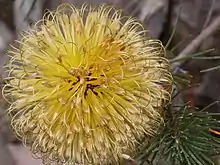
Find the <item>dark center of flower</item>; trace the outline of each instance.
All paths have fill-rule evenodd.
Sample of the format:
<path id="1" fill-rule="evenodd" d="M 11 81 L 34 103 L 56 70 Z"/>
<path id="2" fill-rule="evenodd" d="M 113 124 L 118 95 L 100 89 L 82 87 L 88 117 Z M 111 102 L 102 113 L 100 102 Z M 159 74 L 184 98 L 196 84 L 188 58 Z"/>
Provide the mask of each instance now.
<path id="1" fill-rule="evenodd" d="M 98 95 L 98 93 L 94 91 L 94 87 L 95 88 L 100 86 L 98 85 L 87 84 L 85 93 L 84 94 L 86 97 L 87 95 L 88 90 L 90 90 L 96 95 Z"/>
<path id="2" fill-rule="evenodd" d="M 92 84 L 92 81 L 98 80 L 96 79 L 98 78 L 91 77 L 92 73 L 90 71 L 84 79 L 86 81 L 84 82 L 86 85 L 84 95 L 86 97 L 88 93 L 89 89 L 90 90 L 96 95 L 98 95 L 98 94 L 94 89 L 99 87 L 101 86 L 96 84 Z M 70 89 L 69 87 L 68 91 L 72 91 L 74 87 L 77 83 L 80 83 L 80 81 L 83 77 L 82 75 L 78 76 L 80 75 L 76 76 L 76 75 L 74 76 L 78 79 L 77 80 L 73 82 L 72 80 L 69 80 L 66 82 L 71 83 L 72 83 Z M 103 77 L 103 75 L 99 75 L 102 77 Z M 90 81 L 91 83 L 89 83 Z"/>

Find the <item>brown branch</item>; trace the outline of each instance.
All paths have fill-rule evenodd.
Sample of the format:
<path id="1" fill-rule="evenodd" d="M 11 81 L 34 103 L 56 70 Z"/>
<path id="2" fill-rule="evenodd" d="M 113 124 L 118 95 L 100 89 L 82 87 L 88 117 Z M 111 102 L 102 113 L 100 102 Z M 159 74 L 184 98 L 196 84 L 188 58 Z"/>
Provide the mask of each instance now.
<path id="1" fill-rule="evenodd" d="M 216 0 L 212 0 L 211 6 L 208 13 L 206 20 L 203 26 L 203 29 L 206 28 L 210 21 L 213 13 L 216 2 Z"/>
<path id="2" fill-rule="evenodd" d="M 174 70 L 175 73 L 178 68 L 179 68 L 180 64 L 181 66 L 181 60 L 180 59 L 185 58 L 195 51 L 200 45 L 200 44 L 216 31 L 220 25 L 220 16 L 219 16 L 215 18 L 208 27 L 203 30 L 202 31 L 186 48 L 181 52 L 178 56 L 171 60 L 171 62 L 173 62 L 173 64 L 172 66 Z M 178 61 L 177 63 L 173 61 Z M 179 61 L 178 60 L 180 60 L 180 61 Z"/>

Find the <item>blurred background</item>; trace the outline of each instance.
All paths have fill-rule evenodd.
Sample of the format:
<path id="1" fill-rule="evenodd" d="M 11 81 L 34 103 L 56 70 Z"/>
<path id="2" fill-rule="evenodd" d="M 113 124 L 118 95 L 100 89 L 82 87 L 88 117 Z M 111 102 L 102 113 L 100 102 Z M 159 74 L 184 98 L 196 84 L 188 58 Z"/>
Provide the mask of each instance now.
<path id="1" fill-rule="evenodd" d="M 41 19 L 46 9 L 54 10 L 60 3 L 71 3 L 76 5 L 80 5 L 86 2 L 90 4 L 104 4 L 113 5 L 119 8 L 123 8 L 125 14 L 138 18 L 149 31 L 152 38 L 160 39 L 165 45 L 169 40 L 172 35 L 173 37 L 169 46 L 168 45 L 167 53 L 170 58 L 176 57 L 178 55 L 203 31 L 210 25 L 213 20 L 220 16 L 220 0 L 86 0 L 88 1 L 80 0 L 0 0 L 0 61 L 1 87 L 4 83 L 2 79 L 5 75 L 3 68 L 4 65 L 7 60 L 6 52 L 8 45 L 12 43 L 13 40 L 20 40 L 19 32 L 28 28 L 33 23 Z M 192 74 L 191 85 L 200 84 L 184 92 L 184 101 L 190 101 L 193 106 L 204 107 L 217 100 L 220 100 L 220 72 L 219 70 L 220 62 L 218 58 L 217 59 L 193 60 L 188 60 L 180 65 L 181 69 Z M 8 120 L 5 114 L 7 106 L 1 95 L 0 100 L 0 165 L 42 165 L 41 161 L 34 159 L 27 149 L 24 148 L 20 142 L 15 139 L 8 123 Z M 195 48 L 191 53 L 199 52 L 213 48 L 213 50 L 208 52 L 206 55 L 212 57 L 220 54 L 220 31 L 217 29 Z M 220 105 L 216 104 L 207 110 L 213 113 L 220 113 Z M 201 71 L 212 67 L 216 68 L 207 72 L 201 72 Z"/>

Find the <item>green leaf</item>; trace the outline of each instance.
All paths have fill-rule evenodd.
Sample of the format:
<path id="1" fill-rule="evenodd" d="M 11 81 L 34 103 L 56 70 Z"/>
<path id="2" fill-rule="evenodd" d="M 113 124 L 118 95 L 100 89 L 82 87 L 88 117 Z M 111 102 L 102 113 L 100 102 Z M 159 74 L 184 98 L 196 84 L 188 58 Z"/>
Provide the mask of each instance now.
<path id="1" fill-rule="evenodd" d="M 203 59 L 209 59 L 211 59 L 207 57 L 205 58 L 204 55 L 207 53 L 209 53 L 215 50 L 216 49 L 209 49 L 204 51 L 196 53 L 195 53 L 185 57 L 171 60 L 171 63 L 177 62 L 190 60 L 193 59 L 202 59 L 202 57 L 197 57 L 199 56 L 203 56 Z M 220 56 L 219 57 L 220 59 Z"/>
<path id="2" fill-rule="evenodd" d="M 216 70 L 220 68 L 220 66 L 215 66 L 217 67 L 214 67 L 206 69 L 199 71 L 202 73 L 211 71 Z"/>
<path id="3" fill-rule="evenodd" d="M 143 151 L 141 156 L 139 156 L 141 161 L 150 160 L 153 162 L 158 163 L 159 160 L 165 160 L 170 163 L 173 162 L 180 165 L 211 165 L 212 162 L 211 157 L 216 154 L 220 153 L 220 138 L 213 137 L 209 130 L 210 128 L 220 130 L 220 126 L 219 121 L 215 120 L 207 112 L 203 111 L 191 111 L 191 107 L 186 104 L 173 113 L 173 120 L 168 119 L 170 118 L 165 119 L 165 124 L 161 125 L 160 131 L 150 146 Z"/>
<path id="4" fill-rule="evenodd" d="M 186 145 L 182 146 L 184 147 L 186 151 L 188 151 L 190 155 L 194 160 L 196 163 L 196 164 L 200 165 L 204 165 L 206 163 L 204 161 L 200 159 L 200 158 L 195 151 L 196 150 L 191 150 L 191 146 Z"/>
<path id="5" fill-rule="evenodd" d="M 180 145 L 180 148 L 182 152 L 186 162 L 187 162 L 188 165 L 191 165 L 191 162 L 189 158 L 189 154 L 185 151 L 182 145 Z"/>
<path id="6" fill-rule="evenodd" d="M 207 163 L 208 163 L 211 165 L 215 165 L 215 163 L 209 158 L 210 157 L 202 153 L 199 153 L 199 154 L 203 159 L 207 161 Z M 208 165 L 208 164 L 207 164 L 207 165 Z"/>

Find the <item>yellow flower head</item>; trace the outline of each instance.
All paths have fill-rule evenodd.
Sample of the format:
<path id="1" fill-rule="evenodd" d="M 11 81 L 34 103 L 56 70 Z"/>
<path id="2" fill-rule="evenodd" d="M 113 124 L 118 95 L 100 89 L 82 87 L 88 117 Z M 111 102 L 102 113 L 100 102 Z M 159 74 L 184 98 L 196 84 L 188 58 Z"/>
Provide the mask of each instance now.
<path id="1" fill-rule="evenodd" d="M 10 51 L 10 60 L 7 65 L 8 72 L 7 83 L 3 91 L 6 98 L 10 101 L 11 105 L 8 111 L 12 118 L 12 126 L 17 134 L 26 145 L 30 146 L 31 151 L 46 161 L 51 160 L 60 163 L 103 164 L 113 160 L 117 163 L 121 155 L 129 153 L 139 138 L 145 135 L 152 135 L 161 120 L 162 105 L 169 99 L 169 90 L 172 80 L 169 70 L 169 64 L 164 55 L 164 48 L 159 41 L 150 39 L 142 27 L 135 19 L 122 17 L 121 12 L 109 7 L 99 6 L 95 8 L 84 6 L 78 9 L 71 5 L 61 5 L 56 11 L 47 13 L 42 21 L 38 22 L 35 30 L 29 30 L 18 43 L 18 47 L 12 47 Z"/>

